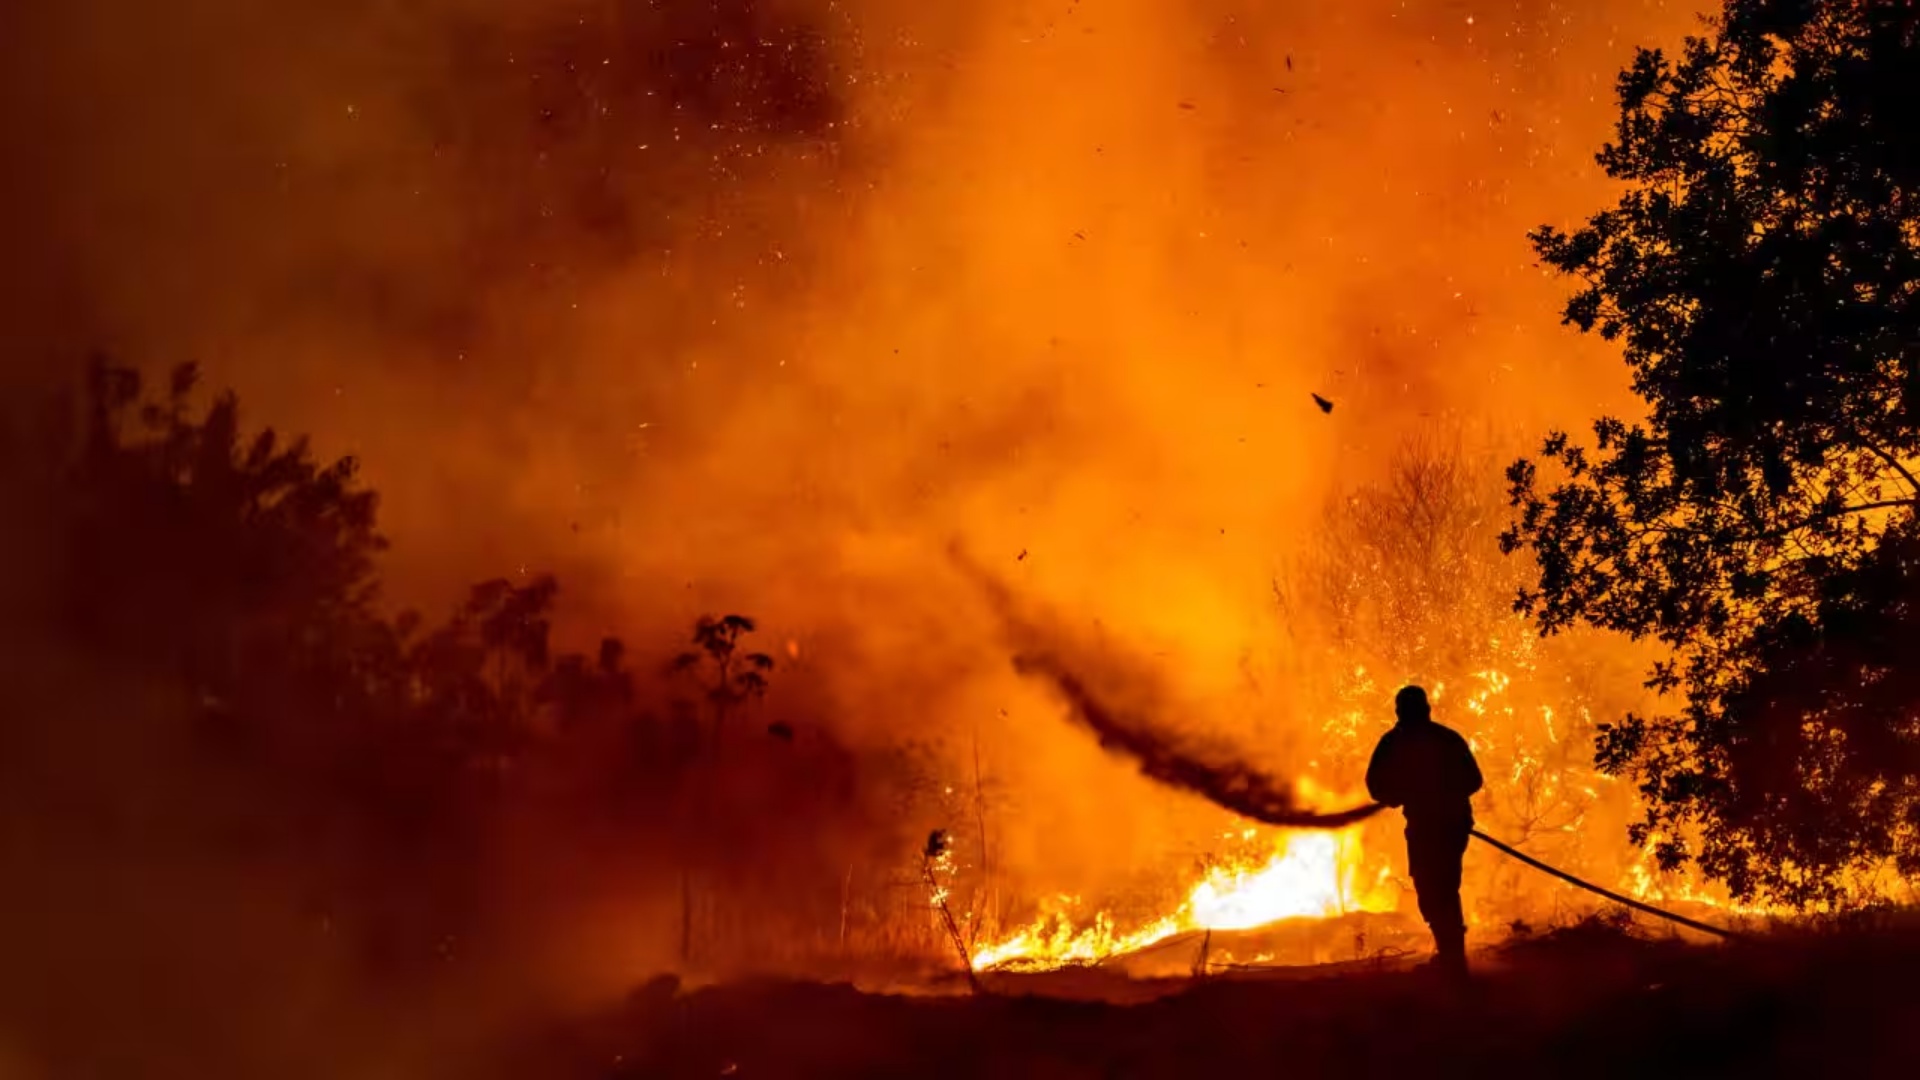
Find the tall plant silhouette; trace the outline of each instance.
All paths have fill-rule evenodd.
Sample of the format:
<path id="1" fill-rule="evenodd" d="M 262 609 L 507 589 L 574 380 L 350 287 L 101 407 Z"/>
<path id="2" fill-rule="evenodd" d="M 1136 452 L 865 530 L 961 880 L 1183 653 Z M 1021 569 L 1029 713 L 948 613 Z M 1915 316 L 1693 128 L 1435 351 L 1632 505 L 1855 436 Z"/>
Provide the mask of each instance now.
<path id="1" fill-rule="evenodd" d="M 765 695 L 774 661 L 767 653 L 743 651 L 742 639 L 756 629 L 754 621 L 744 615 L 731 614 L 719 617 L 703 616 L 696 622 L 692 638 L 695 648 L 677 655 L 669 666 L 669 673 L 690 683 L 705 701 L 709 739 L 705 741 L 707 767 L 716 772 L 723 748 L 727 721 L 742 705 Z M 681 861 L 681 962 L 691 963 L 694 953 L 696 895 L 692 853 L 683 853 Z M 698 816 L 705 820 L 713 815 L 711 783 L 697 786 Z"/>
<path id="2" fill-rule="evenodd" d="M 692 637 L 696 649 L 680 653 L 672 662 L 670 671 L 690 681 L 700 692 L 708 711 L 712 752 L 717 755 L 722 748 L 727 720 L 745 703 L 762 697 L 768 688 L 768 676 L 775 664 L 768 653 L 742 650 L 742 638 L 757 629 L 753 620 L 743 615 L 731 614 L 719 617 L 703 616 L 697 621 Z"/>

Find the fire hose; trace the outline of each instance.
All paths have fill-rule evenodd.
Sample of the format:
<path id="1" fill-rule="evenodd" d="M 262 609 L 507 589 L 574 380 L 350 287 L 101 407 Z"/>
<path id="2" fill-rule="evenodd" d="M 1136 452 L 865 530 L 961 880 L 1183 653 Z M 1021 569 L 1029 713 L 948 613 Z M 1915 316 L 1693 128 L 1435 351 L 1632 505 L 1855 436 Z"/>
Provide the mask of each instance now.
<path id="1" fill-rule="evenodd" d="M 1469 835 L 1506 855 L 1543 872 L 1629 908 L 1659 917 L 1701 932 L 1736 941 L 1752 940 L 1749 935 L 1701 922 L 1620 894 L 1577 877 L 1531 856 L 1477 829 L 1472 829 Z M 1381 809 L 1378 804 L 1348 812 L 1352 814 Z M 1205 966 L 1207 943 L 1203 942 L 1200 965 Z M 1144 952 L 1163 946 L 1149 946 Z"/>
<path id="2" fill-rule="evenodd" d="M 1733 940 L 1749 940 L 1747 935 L 1698 921 L 1625 896 L 1579 878 L 1539 860 L 1475 828 L 1471 833 L 1472 837 L 1523 863 L 1569 883 L 1627 907 L 1659 917 L 1701 932 Z"/>
<path id="3" fill-rule="evenodd" d="M 1337 829 L 1357 824 L 1386 808 L 1380 803 L 1368 803 L 1331 814 L 1302 807 L 1294 801 L 1292 787 L 1278 778 L 1237 762 L 1210 762 L 1192 754 L 1149 723 L 1144 724 L 1112 709 L 1095 688 L 1053 650 L 1028 648 L 1016 654 L 1013 667 L 1021 674 L 1050 682 L 1071 707 L 1070 715 L 1097 735 L 1103 748 L 1132 759 L 1149 779 L 1197 794 L 1222 808 L 1266 824 L 1286 828 Z M 1704 933 L 1732 940 L 1747 940 L 1748 935 L 1694 920 L 1609 890 L 1547 864 L 1475 828 L 1469 835 L 1526 865 L 1619 904 Z M 1006 588 L 963 561 L 963 566 L 979 580 L 1005 619 L 1024 637 L 1037 634 L 1033 627 L 1015 617 Z"/>

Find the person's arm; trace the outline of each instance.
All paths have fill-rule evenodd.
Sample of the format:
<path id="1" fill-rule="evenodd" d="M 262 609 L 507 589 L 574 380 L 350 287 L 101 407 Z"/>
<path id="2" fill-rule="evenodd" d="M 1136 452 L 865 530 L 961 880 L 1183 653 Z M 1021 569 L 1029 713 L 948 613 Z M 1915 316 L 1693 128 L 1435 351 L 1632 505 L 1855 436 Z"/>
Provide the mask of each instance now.
<path id="1" fill-rule="evenodd" d="M 1366 786 L 1370 797 L 1376 802 L 1389 807 L 1400 807 L 1403 802 L 1397 790 L 1398 785 L 1394 782 L 1391 749 L 1392 733 L 1388 732 L 1377 745 L 1371 757 L 1365 778 Z"/>
<path id="2" fill-rule="evenodd" d="M 1460 777 L 1467 796 L 1472 796 L 1483 788 L 1483 777 L 1469 743 L 1464 736 L 1458 736 L 1461 764 Z"/>

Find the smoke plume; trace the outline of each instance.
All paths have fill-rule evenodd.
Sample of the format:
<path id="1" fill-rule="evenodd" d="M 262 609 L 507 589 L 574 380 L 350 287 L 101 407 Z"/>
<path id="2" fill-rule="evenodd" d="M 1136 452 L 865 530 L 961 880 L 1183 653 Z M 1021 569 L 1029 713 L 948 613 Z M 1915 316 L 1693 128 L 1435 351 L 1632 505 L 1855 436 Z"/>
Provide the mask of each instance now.
<path id="1" fill-rule="evenodd" d="M 1374 802 L 1330 813 L 1300 805 L 1295 783 L 1240 760 L 1232 751 L 1205 745 L 1170 718 L 1165 693 L 1152 673 L 1136 659 L 1104 643 L 1077 640 L 1059 621 L 1023 611 L 1006 585 L 956 549 L 952 556 L 961 573 L 977 584 L 1015 649 L 1013 666 L 1021 675 L 1044 682 L 1067 703 L 1071 719 L 1095 735 L 1105 750 L 1131 760 L 1145 776 L 1157 782 L 1199 796 L 1223 808 L 1268 825 L 1306 829 L 1338 829 L 1366 820 L 1384 808 Z"/>
<path id="2" fill-rule="evenodd" d="M 1363 821 L 1384 808 L 1378 804 L 1367 804 L 1340 811 L 1322 812 L 1299 806 L 1293 787 L 1281 778 L 1236 761 L 1209 762 L 1181 747 L 1174 736 L 1156 731 L 1146 722 L 1115 710 L 1104 701 L 1096 688 L 1066 667 L 1056 655 L 1030 653 L 1015 656 L 1015 666 L 1022 674 L 1046 680 L 1069 704 L 1072 718 L 1096 734 L 1105 749 L 1132 759 L 1148 778 L 1201 796 L 1222 807 L 1265 824 L 1292 828 L 1337 829 Z"/>

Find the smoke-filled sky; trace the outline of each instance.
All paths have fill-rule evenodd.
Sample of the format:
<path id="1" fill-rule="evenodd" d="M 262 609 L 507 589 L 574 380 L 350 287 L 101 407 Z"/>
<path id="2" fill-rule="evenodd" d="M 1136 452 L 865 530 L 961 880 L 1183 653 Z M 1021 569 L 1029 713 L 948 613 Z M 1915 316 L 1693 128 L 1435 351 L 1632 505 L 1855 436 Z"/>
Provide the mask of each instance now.
<path id="1" fill-rule="evenodd" d="M 1556 325 L 1564 285 L 1535 268 L 1525 230 L 1584 217 L 1610 196 L 1591 155 L 1610 130 L 1612 79 L 1637 44 L 1675 41 L 1693 8 L 1638 0 L 1350 0 L 1344 3 L 1136 0 L 708 0 L 293 0 L 71 1 L 7 6 L 0 18 L 7 365 L 14 371 L 65 372 L 91 347 L 154 368 L 196 359 L 261 422 L 312 433 L 323 452 L 359 454 L 396 547 L 386 573 L 395 600 L 441 606 L 467 581 L 523 569 L 560 571 L 571 618 L 586 628 L 679 625 L 699 610 L 747 610 L 838 692 L 853 731 L 1001 723 L 1011 673 L 975 679 L 987 632 L 943 556 L 955 541 L 1023 589 L 1121 632 L 1206 696 L 1236 684 L 1272 620 L 1270 578 L 1323 500 L 1411 431 L 1442 423 L 1506 441 L 1624 405 L 1624 369 L 1606 348 Z M 1061 763 L 1074 733 L 994 729 L 1001 760 Z M 1107 819 L 1113 808 L 1089 799 L 1047 808 L 1063 829 Z"/>

